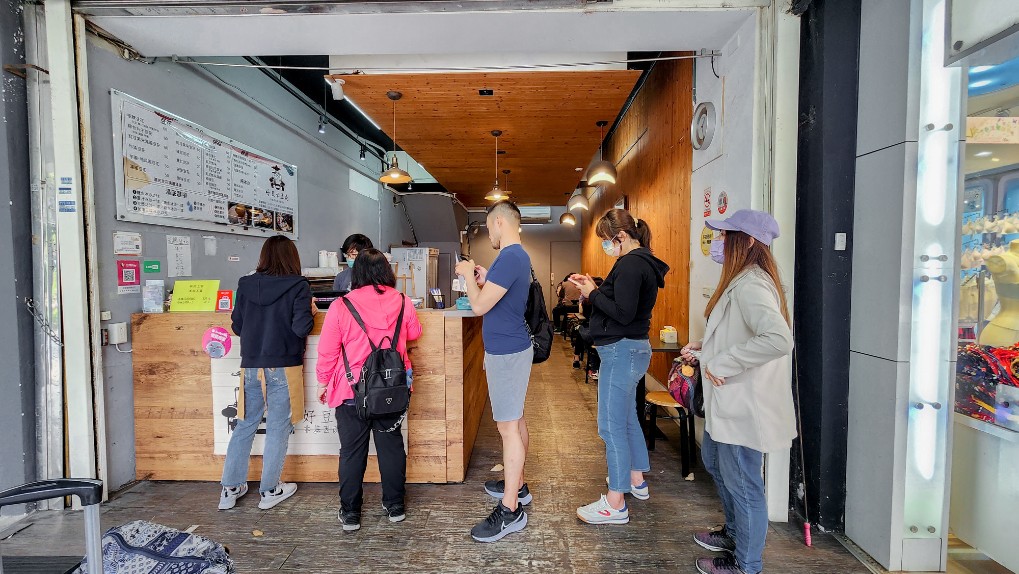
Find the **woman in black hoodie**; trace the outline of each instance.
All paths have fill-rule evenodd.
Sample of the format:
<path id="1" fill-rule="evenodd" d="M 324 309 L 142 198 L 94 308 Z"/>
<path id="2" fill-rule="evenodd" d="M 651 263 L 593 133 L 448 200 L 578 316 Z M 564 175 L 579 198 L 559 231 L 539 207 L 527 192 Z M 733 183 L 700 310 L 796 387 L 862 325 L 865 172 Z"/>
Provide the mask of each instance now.
<path id="1" fill-rule="evenodd" d="M 223 472 L 220 510 L 234 508 L 238 499 L 247 493 L 248 466 L 253 439 L 265 415 L 266 429 L 261 479 L 259 509 L 269 509 L 292 496 L 297 490 L 296 484 L 279 482 L 294 424 L 303 418 L 303 367 L 306 339 L 313 327 L 315 310 L 308 281 L 302 276 L 299 254 L 293 242 L 284 236 L 274 236 L 264 243 L 255 273 L 239 279 L 231 328 L 241 340 L 241 365 L 243 373 L 243 394 L 239 401 L 239 421 L 231 436 Z"/>
<path id="2" fill-rule="evenodd" d="M 601 360 L 598 403 L 599 434 L 606 444 L 609 492 L 597 501 L 577 510 L 578 517 L 589 524 L 626 524 L 630 519 L 624 496 L 628 492 L 640 500 L 649 499 L 649 492 L 643 473 L 650 470 L 648 451 L 634 405 L 637 384 L 650 365 L 651 351 L 649 336 L 652 312 L 669 266 L 650 253 L 651 232 L 645 221 L 635 220 L 626 210 L 614 209 L 601 218 L 596 229 L 606 253 L 618 259 L 601 286 L 596 286 L 591 275 L 572 277 L 593 307 L 590 319 L 590 332 Z"/>

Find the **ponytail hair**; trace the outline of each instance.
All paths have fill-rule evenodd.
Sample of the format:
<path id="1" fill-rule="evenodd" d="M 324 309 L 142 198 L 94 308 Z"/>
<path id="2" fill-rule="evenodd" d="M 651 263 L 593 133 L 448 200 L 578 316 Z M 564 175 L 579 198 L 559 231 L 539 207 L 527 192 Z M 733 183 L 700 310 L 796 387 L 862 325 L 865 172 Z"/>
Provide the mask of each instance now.
<path id="1" fill-rule="evenodd" d="M 640 219 L 635 219 L 628 211 L 621 209 L 611 209 L 597 222 L 596 233 L 603 239 L 611 239 L 617 236 L 620 231 L 624 232 L 639 243 L 641 247 L 651 250 L 652 233 L 647 223 Z"/>

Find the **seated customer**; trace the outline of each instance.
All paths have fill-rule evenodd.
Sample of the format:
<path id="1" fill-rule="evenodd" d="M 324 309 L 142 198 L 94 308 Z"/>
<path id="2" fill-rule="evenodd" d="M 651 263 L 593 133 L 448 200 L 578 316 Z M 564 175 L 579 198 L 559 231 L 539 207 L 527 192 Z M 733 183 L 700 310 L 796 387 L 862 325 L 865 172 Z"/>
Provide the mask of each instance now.
<path id="1" fill-rule="evenodd" d="M 556 288 L 556 292 L 558 299 L 557 305 L 553 309 L 553 323 L 556 332 L 561 332 L 565 329 L 564 320 L 569 313 L 575 313 L 579 311 L 578 302 L 581 295 L 579 288 L 567 279 L 574 274 L 569 272 L 566 277 Z"/>
<path id="2" fill-rule="evenodd" d="M 361 418 L 354 404 L 354 384 L 359 378 L 362 368 L 374 345 L 389 344 L 389 338 L 394 336 L 402 308 L 403 316 L 397 346 L 408 372 L 408 384 L 411 380 L 411 364 L 407 354 L 407 341 L 419 338 L 423 330 L 411 300 L 395 289 L 396 281 L 392 268 L 384 254 L 373 248 L 360 251 L 352 275 L 352 291 L 344 298 L 352 304 L 365 325 L 363 329 L 346 305 L 340 301 L 330 306 L 324 322 L 318 348 L 317 376 L 319 383 L 318 393 L 320 402 L 334 409 L 341 446 L 339 472 L 341 504 L 338 518 L 346 532 L 360 529 L 364 478 L 369 453 L 369 437 L 374 436 L 382 482 L 383 506 L 391 523 L 405 520 L 406 453 L 401 429 L 402 417 L 398 415 L 367 421 Z"/>
<path id="3" fill-rule="evenodd" d="M 372 241 L 366 236 L 362 234 L 352 234 L 346 238 L 341 247 L 341 252 L 345 259 L 347 267 L 336 276 L 333 286 L 333 290 L 343 293 L 351 291 L 352 277 L 352 270 L 356 259 L 362 250 L 374 248 Z"/>

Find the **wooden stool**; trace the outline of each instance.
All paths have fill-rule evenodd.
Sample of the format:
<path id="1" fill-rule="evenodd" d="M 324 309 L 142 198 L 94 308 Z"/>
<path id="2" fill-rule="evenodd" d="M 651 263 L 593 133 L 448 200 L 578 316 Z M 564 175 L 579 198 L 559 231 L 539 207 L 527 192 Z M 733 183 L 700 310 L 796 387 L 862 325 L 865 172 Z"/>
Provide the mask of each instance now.
<path id="1" fill-rule="evenodd" d="M 657 413 L 657 407 L 664 407 L 675 408 L 678 412 L 678 416 L 657 416 L 650 417 L 650 424 L 657 426 L 657 419 L 661 418 L 678 421 L 680 430 L 680 449 L 682 473 L 685 480 L 693 481 L 694 477 L 691 471 L 691 464 L 696 464 L 694 459 L 696 451 L 694 417 L 672 397 L 671 393 L 664 391 L 656 391 L 645 394 L 645 419 L 653 413 Z M 654 432 L 648 433 L 650 444 L 650 450 L 654 450 L 654 443 L 655 439 Z"/>

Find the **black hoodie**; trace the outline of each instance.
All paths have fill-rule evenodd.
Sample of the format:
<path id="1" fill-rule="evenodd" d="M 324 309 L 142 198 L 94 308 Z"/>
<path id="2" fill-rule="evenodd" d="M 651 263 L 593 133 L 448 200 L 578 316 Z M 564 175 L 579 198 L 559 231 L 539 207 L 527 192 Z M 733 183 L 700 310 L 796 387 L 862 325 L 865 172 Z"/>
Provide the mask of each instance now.
<path id="1" fill-rule="evenodd" d="M 314 321 L 311 310 L 311 293 L 309 284 L 304 277 L 296 275 L 276 276 L 257 273 L 239 279 L 232 319 L 233 332 L 241 338 L 241 368 L 272 368 L 303 365 L 306 339 L 313 327 Z"/>
<path id="2" fill-rule="evenodd" d="M 654 256 L 647 248 L 640 247 L 619 258 L 601 286 L 592 293 L 590 299 L 594 309 L 590 321 L 590 331 L 595 345 L 609 345 L 624 339 L 644 340 L 649 338 L 652 312 L 657 299 L 658 290 L 665 287 L 665 278 L 670 266 Z"/>

